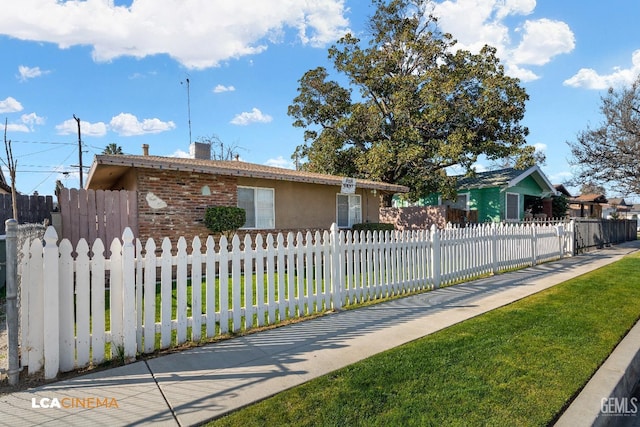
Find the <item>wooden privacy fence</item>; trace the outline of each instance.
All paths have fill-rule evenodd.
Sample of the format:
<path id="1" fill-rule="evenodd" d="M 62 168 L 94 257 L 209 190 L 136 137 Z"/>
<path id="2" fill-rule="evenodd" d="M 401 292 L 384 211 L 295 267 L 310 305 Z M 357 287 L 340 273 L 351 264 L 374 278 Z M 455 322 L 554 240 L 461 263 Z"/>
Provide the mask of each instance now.
<path id="1" fill-rule="evenodd" d="M 594 248 L 601 248 L 607 245 L 620 243 L 637 239 L 637 228 L 638 224 L 637 220 L 619 220 L 575 218 L 575 253 Z"/>
<path id="2" fill-rule="evenodd" d="M 121 190 L 117 191 L 76 189 L 61 188 L 58 194 L 58 201 L 62 222 L 61 239 L 68 239 L 74 248 L 81 238 L 93 243 L 98 238 L 105 242 L 110 242 L 121 237 L 124 230 L 128 227 L 138 234 L 137 192 Z"/>
<path id="3" fill-rule="evenodd" d="M 529 225 L 475 226 L 454 229 L 363 233 L 342 232 L 334 225 L 330 231 L 292 235 L 245 236 L 242 242 L 236 235 L 230 243 L 223 236 L 218 243 L 210 236 L 204 243 L 196 236 L 189 246 L 183 236 L 179 239 L 175 256 L 169 239 L 164 238 L 158 256 L 155 242 L 150 238 L 143 247 L 128 229 L 110 244 L 112 256 L 107 260 L 102 240 L 98 239 L 90 246 L 83 238 L 74 249 L 66 238 L 57 246 L 57 234 L 51 226 L 43 239 L 25 243 L 21 249 L 24 254 L 20 267 L 22 277 L 21 308 L 21 363 L 31 375 L 43 368 L 45 377 L 52 378 L 62 372 L 115 358 L 130 359 L 141 353 L 147 353 L 192 341 L 270 324 L 352 304 L 439 287 L 444 284 L 554 259 L 570 253 L 572 230 L 566 232 L 563 225 Z"/>
<path id="4" fill-rule="evenodd" d="M 17 195 L 16 200 L 18 218 L 19 224 L 23 224 L 27 223 L 34 224 L 41 224 L 46 220 L 51 221 L 51 213 L 53 210 L 53 196 L 21 195 Z M 5 234 L 5 221 L 13 217 L 13 203 L 11 194 L 2 194 L 0 197 L 0 234 Z"/>

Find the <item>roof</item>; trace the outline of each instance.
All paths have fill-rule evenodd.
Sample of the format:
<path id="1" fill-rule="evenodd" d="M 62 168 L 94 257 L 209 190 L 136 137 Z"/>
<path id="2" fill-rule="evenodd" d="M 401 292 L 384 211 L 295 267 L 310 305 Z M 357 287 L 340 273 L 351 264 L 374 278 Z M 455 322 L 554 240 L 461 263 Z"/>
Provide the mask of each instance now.
<path id="1" fill-rule="evenodd" d="M 459 189 L 493 188 L 494 187 L 504 188 L 513 187 L 526 178 L 530 176 L 536 181 L 541 188 L 545 189 L 556 195 L 556 190 L 538 166 L 534 166 L 526 170 L 522 170 L 513 168 L 508 168 L 491 171 L 479 172 L 470 177 L 464 176 L 460 176 L 457 181 Z"/>
<path id="2" fill-rule="evenodd" d="M 0 189 L 1 189 L 11 194 L 12 190 L 11 186 L 9 186 L 4 175 L 4 173 L 1 169 L 0 171 Z"/>
<path id="3" fill-rule="evenodd" d="M 570 198 L 573 197 L 563 184 L 555 184 L 554 187 L 558 193 L 566 196 Z"/>
<path id="4" fill-rule="evenodd" d="M 86 188 L 107 189 L 114 182 L 131 168 L 150 169 L 158 169 L 204 173 L 218 175 L 255 178 L 340 186 L 344 177 L 288 169 L 238 161 L 225 161 L 155 156 L 133 155 L 96 155 L 88 175 Z M 405 186 L 367 180 L 356 179 L 357 187 L 376 190 L 391 193 L 405 193 L 410 190 Z"/>
<path id="5" fill-rule="evenodd" d="M 597 203 L 595 204 L 603 203 L 607 203 L 607 200 L 605 196 L 601 194 L 589 193 L 591 194 L 584 194 L 574 197 L 571 201 L 573 202 L 586 204 L 587 203 Z"/>
<path id="6" fill-rule="evenodd" d="M 624 199 L 625 198 L 611 198 L 607 200 L 610 205 L 623 206 L 628 206 Z"/>

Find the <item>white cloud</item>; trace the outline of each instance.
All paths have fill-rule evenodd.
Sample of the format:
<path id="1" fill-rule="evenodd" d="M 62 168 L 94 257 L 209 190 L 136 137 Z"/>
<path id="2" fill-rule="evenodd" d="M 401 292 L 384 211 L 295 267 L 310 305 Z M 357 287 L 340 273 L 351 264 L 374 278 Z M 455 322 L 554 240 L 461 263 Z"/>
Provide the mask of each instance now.
<path id="1" fill-rule="evenodd" d="M 122 56 L 141 57 L 158 54 L 167 54 L 188 68 L 201 69 L 215 66 L 227 60 L 264 51 L 270 42 L 283 42 L 287 29 L 295 30 L 299 42 L 313 46 L 322 46 L 337 39 L 347 31 L 345 0 L 309 0 L 305 1 L 283 0 L 258 1 L 250 0 L 221 1 L 195 0 L 186 2 L 171 0 L 133 0 L 129 6 L 115 6 L 112 0 L 67 1 L 49 0 L 4 0 L 0 23 L 0 33 L 17 39 L 56 43 L 61 49 L 79 45 L 92 45 L 94 60 L 109 61 Z"/>
<path id="2" fill-rule="evenodd" d="M 12 97 L 8 97 L 4 100 L 0 100 L 0 113 L 10 113 L 22 111 L 23 107 L 19 101 Z"/>
<path id="3" fill-rule="evenodd" d="M 107 125 L 102 122 L 92 123 L 81 120 L 80 124 L 81 128 L 81 136 L 100 137 L 106 135 L 107 131 Z M 75 119 L 69 119 L 64 122 L 56 126 L 57 134 L 64 135 L 77 134 L 78 130 L 77 123 Z"/>
<path id="4" fill-rule="evenodd" d="M 237 115 L 232 119 L 230 123 L 236 125 L 240 125 L 244 126 L 253 123 L 268 123 L 272 121 L 272 117 L 266 114 L 264 114 L 258 109 L 254 107 L 251 112 L 244 112 Z"/>
<path id="5" fill-rule="evenodd" d="M 567 24 L 561 21 L 555 21 L 547 19 L 541 19 L 536 21 L 526 21 L 522 29 L 523 35 L 520 43 L 513 51 L 510 57 L 511 61 L 516 64 L 540 65 L 544 65 L 557 55 L 571 52 L 575 47 L 575 36 Z"/>
<path id="6" fill-rule="evenodd" d="M 640 73 L 640 49 L 632 52 L 632 64 L 630 68 L 625 69 L 618 67 L 614 68 L 610 74 L 601 75 L 596 70 L 588 68 L 582 68 L 573 76 L 562 83 L 566 86 L 570 86 L 574 87 L 598 90 L 608 89 L 610 87 L 616 87 L 627 86 L 633 83 Z"/>
<path id="7" fill-rule="evenodd" d="M 435 4 L 434 12 L 443 30 L 452 34 L 458 42 L 457 47 L 476 52 L 487 44 L 496 48 L 498 56 L 504 64 L 507 73 L 524 81 L 530 81 L 540 78 L 535 72 L 523 66 L 540 66 L 549 62 L 554 56 L 571 52 L 575 46 L 574 34 L 566 23 L 549 19 L 525 20 L 515 28 L 510 28 L 504 20 L 519 16 L 527 16 L 535 10 L 536 0 L 448 0 Z"/>
<path id="8" fill-rule="evenodd" d="M 27 125 L 18 123 L 8 123 L 7 126 L 7 132 L 16 132 L 29 133 L 30 131 L 29 127 Z"/>
<path id="9" fill-rule="evenodd" d="M 113 117 L 110 122 L 110 129 L 122 136 L 133 136 L 147 134 L 155 134 L 171 130 L 175 128 L 175 125 L 172 121 L 164 122 L 156 118 L 146 119 L 140 122 L 137 117 L 129 113 L 121 113 L 118 115 Z"/>
<path id="10" fill-rule="evenodd" d="M 173 153 L 168 156 L 168 157 L 183 158 L 193 158 L 193 157 L 190 153 L 183 150 L 178 149 Z"/>
<path id="11" fill-rule="evenodd" d="M 537 144 L 533 144 L 533 148 L 534 147 L 536 151 L 541 152 L 542 152 L 546 151 L 547 147 L 547 145 L 543 143 L 535 143 Z"/>
<path id="12" fill-rule="evenodd" d="M 547 174 L 549 179 L 552 183 L 562 183 L 567 181 L 573 178 L 573 174 L 571 172 L 567 171 L 563 171 L 555 173 L 551 174 Z"/>
<path id="13" fill-rule="evenodd" d="M 213 90 L 214 93 L 218 93 L 231 92 L 235 91 L 235 87 L 233 86 L 226 86 L 218 84 Z"/>
<path id="14" fill-rule="evenodd" d="M 23 65 L 20 65 L 18 68 L 19 74 L 18 79 L 23 82 L 29 79 L 39 77 L 43 75 L 47 74 L 51 71 L 42 70 L 38 67 L 31 68 Z"/>
<path id="15" fill-rule="evenodd" d="M 293 161 L 289 159 L 290 160 L 284 159 L 283 156 L 279 156 L 276 158 L 268 159 L 265 163 L 265 165 L 270 166 L 283 168 L 290 169 L 295 169 L 295 165 Z"/>

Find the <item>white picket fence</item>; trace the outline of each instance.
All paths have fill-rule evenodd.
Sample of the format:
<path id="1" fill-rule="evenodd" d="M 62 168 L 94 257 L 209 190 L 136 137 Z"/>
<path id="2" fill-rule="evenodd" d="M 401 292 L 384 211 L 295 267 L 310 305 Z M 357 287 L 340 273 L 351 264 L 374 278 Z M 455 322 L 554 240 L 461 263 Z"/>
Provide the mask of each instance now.
<path id="1" fill-rule="evenodd" d="M 58 244 L 54 227 L 47 228 L 44 239 L 25 243 L 19 270 L 21 277 L 21 365 L 31 374 L 44 368 L 45 379 L 63 372 L 117 358 L 129 361 L 138 354 L 261 326 L 362 302 L 424 290 L 507 269 L 518 268 L 558 258 L 571 253 L 573 223 L 563 225 L 507 225 L 397 232 L 352 233 L 340 231 L 334 226 L 324 233 L 288 235 L 246 237 L 242 243 L 236 235 L 229 246 L 224 236 L 217 243 L 209 236 L 204 246 L 197 236 L 189 249 L 185 238 L 180 238 L 175 249 L 166 237 L 159 249 L 151 238 L 143 247 L 128 229 L 110 244 L 111 259 L 104 258 L 105 247 L 99 238 L 90 246 L 82 239 L 74 250 L 67 239 Z"/>

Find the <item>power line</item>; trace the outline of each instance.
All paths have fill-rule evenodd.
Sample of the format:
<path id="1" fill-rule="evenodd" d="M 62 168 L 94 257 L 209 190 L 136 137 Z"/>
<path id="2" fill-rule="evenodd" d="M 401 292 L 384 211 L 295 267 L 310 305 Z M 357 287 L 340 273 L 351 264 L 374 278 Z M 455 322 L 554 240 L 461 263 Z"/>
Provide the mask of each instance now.
<path id="1" fill-rule="evenodd" d="M 61 145 L 76 145 L 76 143 L 74 142 L 67 142 L 47 141 L 35 141 L 17 140 L 13 140 L 14 143 L 35 144 L 40 144 Z"/>

